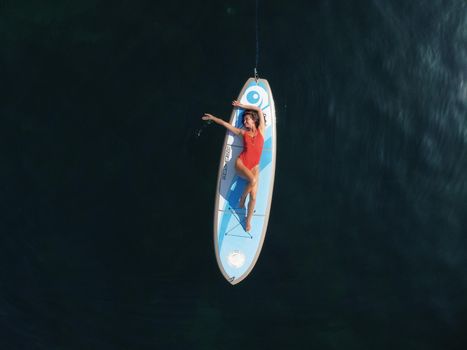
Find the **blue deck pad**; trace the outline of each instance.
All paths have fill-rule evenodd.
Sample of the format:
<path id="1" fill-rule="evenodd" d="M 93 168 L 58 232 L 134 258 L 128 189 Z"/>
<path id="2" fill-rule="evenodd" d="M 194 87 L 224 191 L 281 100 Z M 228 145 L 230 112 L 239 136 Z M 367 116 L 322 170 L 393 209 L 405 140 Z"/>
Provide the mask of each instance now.
<path id="1" fill-rule="evenodd" d="M 264 238 L 268 221 L 274 174 L 275 142 L 275 116 L 274 105 L 268 84 L 261 80 L 250 79 L 244 87 L 239 97 L 241 103 L 260 107 L 265 115 L 265 121 L 264 144 L 259 165 L 259 175 L 255 209 L 251 222 L 251 232 L 245 232 L 245 226 L 249 197 L 245 204 L 245 208 L 238 208 L 240 198 L 248 182 L 237 174 L 235 168 L 235 162 L 243 148 L 243 138 L 228 132 L 226 136 L 226 142 L 222 156 L 222 164 L 219 176 L 219 189 L 216 213 L 216 249 L 218 256 L 218 262 L 225 277 L 234 284 L 235 279 L 241 280 L 251 271 L 258 257 Z M 243 109 L 235 108 L 230 122 L 238 128 L 243 128 Z"/>

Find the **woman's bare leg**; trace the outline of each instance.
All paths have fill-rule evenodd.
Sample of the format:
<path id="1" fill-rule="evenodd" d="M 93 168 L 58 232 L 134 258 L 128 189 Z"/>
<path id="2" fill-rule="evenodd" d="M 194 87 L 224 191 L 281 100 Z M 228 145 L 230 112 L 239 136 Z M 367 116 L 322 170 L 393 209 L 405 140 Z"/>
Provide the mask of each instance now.
<path id="1" fill-rule="evenodd" d="M 245 202 L 248 195 L 256 185 L 258 180 L 258 175 L 259 171 L 258 170 L 258 166 L 256 166 L 250 170 L 255 180 L 253 184 L 251 184 L 251 182 L 246 186 L 242 195 L 239 202 L 239 207 L 242 208 L 245 206 Z"/>
<path id="2" fill-rule="evenodd" d="M 247 215 L 245 228 L 246 232 L 251 230 L 251 220 L 254 213 L 254 210 L 256 202 L 257 184 L 257 180 L 256 182 L 252 189 L 249 193 L 249 199 Z M 258 171 L 256 174 L 257 175 Z"/>
<path id="3" fill-rule="evenodd" d="M 246 198 L 249 194 L 249 198 L 247 214 L 245 227 L 246 232 L 251 230 L 251 220 L 253 215 L 256 202 L 256 198 L 257 188 L 259 173 L 259 166 L 255 166 L 251 171 L 255 181 L 251 181 L 246 187 L 242 195 L 239 203 L 242 208 L 244 207 Z"/>
<path id="4" fill-rule="evenodd" d="M 248 182 L 248 183 L 240 199 L 239 204 L 239 205 L 243 209 L 246 198 L 248 194 L 256 184 L 257 178 L 257 167 L 256 167 L 251 170 L 250 170 L 244 165 L 242 160 L 239 157 L 236 162 L 236 169 L 241 177 L 245 178 Z"/>

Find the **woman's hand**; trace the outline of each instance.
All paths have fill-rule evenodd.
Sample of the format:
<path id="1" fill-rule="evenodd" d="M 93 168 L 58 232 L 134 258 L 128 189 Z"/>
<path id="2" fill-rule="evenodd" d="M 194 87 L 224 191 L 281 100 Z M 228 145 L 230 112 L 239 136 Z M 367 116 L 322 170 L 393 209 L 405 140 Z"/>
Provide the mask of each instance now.
<path id="1" fill-rule="evenodd" d="M 256 110 L 256 111 L 260 109 L 258 106 L 243 104 L 236 100 L 233 100 L 232 105 L 235 107 L 246 109 Z"/>
<path id="2" fill-rule="evenodd" d="M 238 101 L 237 100 L 233 100 L 232 105 L 232 106 L 237 107 L 238 107 L 242 108 L 242 104 Z"/>
<path id="3" fill-rule="evenodd" d="M 214 116 L 208 113 L 206 113 L 202 116 L 202 120 L 206 121 L 213 120 L 214 118 Z"/>

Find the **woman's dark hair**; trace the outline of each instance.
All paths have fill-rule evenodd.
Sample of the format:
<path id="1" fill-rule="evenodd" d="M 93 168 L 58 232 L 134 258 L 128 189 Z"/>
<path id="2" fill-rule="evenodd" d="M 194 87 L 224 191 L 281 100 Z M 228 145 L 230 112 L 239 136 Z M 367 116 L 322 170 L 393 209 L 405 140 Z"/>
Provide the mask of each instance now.
<path id="1" fill-rule="evenodd" d="M 251 119 L 254 121 L 256 128 L 259 128 L 260 122 L 259 116 L 257 112 L 253 110 L 245 110 L 243 116 L 243 120 L 245 120 L 245 117 L 248 115 L 250 115 Z"/>

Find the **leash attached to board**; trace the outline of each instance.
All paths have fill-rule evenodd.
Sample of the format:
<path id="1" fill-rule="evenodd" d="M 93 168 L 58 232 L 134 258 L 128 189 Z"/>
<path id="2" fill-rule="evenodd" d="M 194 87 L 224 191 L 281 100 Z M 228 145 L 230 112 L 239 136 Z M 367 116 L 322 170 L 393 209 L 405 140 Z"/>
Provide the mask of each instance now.
<path id="1" fill-rule="evenodd" d="M 256 36 L 256 58 L 254 70 L 254 74 L 255 82 L 258 83 L 259 77 L 258 71 L 257 68 L 259 64 L 259 13 L 259 0 L 256 0 L 256 20 L 255 18 L 256 26 L 255 30 Z"/>

